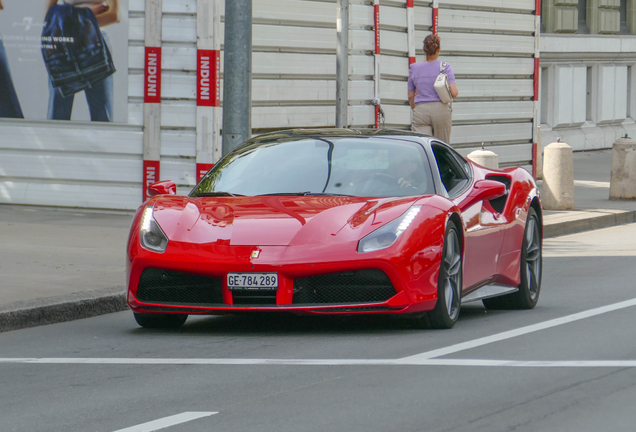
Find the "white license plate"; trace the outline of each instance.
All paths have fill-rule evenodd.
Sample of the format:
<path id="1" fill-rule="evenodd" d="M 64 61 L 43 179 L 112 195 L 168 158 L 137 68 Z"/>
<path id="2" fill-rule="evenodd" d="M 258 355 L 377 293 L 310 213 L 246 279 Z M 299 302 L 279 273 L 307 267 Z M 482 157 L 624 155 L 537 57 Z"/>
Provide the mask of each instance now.
<path id="1" fill-rule="evenodd" d="M 278 273 L 228 273 L 227 278 L 227 285 L 229 290 L 242 290 L 246 289 L 253 290 L 274 290 L 278 288 Z"/>

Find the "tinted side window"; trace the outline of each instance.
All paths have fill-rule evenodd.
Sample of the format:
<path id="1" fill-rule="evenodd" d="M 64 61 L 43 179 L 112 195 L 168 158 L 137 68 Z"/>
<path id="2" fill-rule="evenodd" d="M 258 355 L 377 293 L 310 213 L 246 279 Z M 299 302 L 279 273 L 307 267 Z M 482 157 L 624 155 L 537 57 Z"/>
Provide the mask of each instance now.
<path id="1" fill-rule="evenodd" d="M 437 165 L 441 179 L 450 197 L 457 195 L 469 182 L 469 177 L 464 167 L 462 167 L 459 160 L 454 156 L 452 152 L 443 146 L 439 145 L 433 144 L 432 149 L 435 156 Z"/>

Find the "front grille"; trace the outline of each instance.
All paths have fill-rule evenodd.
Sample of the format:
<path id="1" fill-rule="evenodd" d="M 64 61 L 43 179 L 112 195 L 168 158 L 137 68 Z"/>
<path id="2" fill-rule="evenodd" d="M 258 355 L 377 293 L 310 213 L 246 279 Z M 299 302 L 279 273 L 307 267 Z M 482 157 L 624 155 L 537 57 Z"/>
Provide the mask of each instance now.
<path id="1" fill-rule="evenodd" d="M 232 290 L 233 304 L 235 305 L 276 305 L 276 290 Z"/>
<path id="2" fill-rule="evenodd" d="M 311 312 L 318 313 L 343 313 L 366 312 L 385 312 L 394 311 L 397 309 L 393 308 L 384 306 L 372 306 L 368 307 L 358 307 L 336 308 L 331 308 L 333 307 L 317 309 L 312 309 Z"/>
<path id="3" fill-rule="evenodd" d="M 194 274 L 170 271 L 158 269 L 146 269 L 142 274 L 139 283 L 137 293 L 137 299 L 142 302 L 153 303 L 198 305 L 216 305 L 223 304 L 222 285 L 222 280 L 218 278 L 212 278 Z"/>
<path id="4" fill-rule="evenodd" d="M 176 307 L 164 306 L 147 306 L 145 305 L 142 307 L 143 311 L 154 312 L 184 312 L 183 306 Z M 194 310 L 195 314 L 199 310 Z"/>
<path id="5" fill-rule="evenodd" d="M 298 279 L 294 280 L 293 304 L 321 304 L 366 303 L 384 302 L 396 295 L 396 291 L 387 275 L 381 270 L 369 270 L 335 273 Z"/>

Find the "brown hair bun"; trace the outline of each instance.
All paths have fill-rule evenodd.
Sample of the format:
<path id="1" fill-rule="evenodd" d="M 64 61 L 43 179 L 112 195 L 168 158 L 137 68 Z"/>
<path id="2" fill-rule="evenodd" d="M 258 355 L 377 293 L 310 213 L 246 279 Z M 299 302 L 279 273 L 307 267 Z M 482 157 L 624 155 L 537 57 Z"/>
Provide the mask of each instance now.
<path id="1" fill-rule="evenodd" d="M 441 39 L 438 35 L 432 34 L 425 38 L 424 43 L 424 52 L 429 56 L 433 56 L 441 46 Z"/>

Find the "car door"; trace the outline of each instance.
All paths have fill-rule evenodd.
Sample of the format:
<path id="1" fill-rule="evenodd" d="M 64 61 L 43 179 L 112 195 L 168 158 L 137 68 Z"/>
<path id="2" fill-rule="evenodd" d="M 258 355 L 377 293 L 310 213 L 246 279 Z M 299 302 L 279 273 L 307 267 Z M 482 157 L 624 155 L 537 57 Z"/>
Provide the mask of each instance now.
<path id="1" fill-rule="evenodd" d="M 490 205 L 485 205 L 483 201 L 479 201 L 473 204 L 469 203 L 468 197 L 477 179 L 473 178 L 471 166 L 463 158 L 447 146 L 440 143 L 433 142 L 432 148 L 443 185 L 451 201 L 461 210 L 465 233 L 464 244 L 464 289 L 489 281 L 497 272 L 497 263 L 502 242 L 502 224 L 497 214 Z"/>

